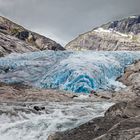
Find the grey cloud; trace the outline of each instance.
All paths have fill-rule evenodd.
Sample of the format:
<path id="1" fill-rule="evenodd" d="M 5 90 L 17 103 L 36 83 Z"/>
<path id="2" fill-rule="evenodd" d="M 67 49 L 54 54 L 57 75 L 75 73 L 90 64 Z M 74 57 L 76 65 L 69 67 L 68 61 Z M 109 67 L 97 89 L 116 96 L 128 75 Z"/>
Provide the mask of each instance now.
<path id="1" fill-rule="evenodd" d="M 65 44 L 69 41 L 76 37 L 76 36 L 93 28 L 109 21 L 116 20 L 114 19 L 125 17 L 131 15 L 136 15 L 140 13 L 139 4 L 140 6 L 140 0 L 0 0 L 0 13 L 5 16 L 26 27 L 32 30 L 37 31 L 63 44 Z"/>

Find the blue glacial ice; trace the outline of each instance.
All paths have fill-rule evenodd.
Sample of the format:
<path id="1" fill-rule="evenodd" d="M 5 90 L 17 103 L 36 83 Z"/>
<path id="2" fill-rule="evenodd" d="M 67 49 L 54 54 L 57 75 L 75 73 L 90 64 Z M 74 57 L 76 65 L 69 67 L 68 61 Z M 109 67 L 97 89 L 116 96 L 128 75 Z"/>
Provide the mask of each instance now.
<path id="1" fill-rule="evenodd" d="M 102 51 L 104 52 L 83 51 L 79 52 L 65 51 L 57 51 L 59 52 L 51 51 L 43 51 L 39 52 L 35 52 L 22 54 L 12 54 L 6 57 L 0 59 L 0 81 L 6 83 L 21 83 L 23 84 L 41 88 L 50 88 L 57 89 L 66 90 L 78 93 L 84 92 L 85 93 L 89 93 L 93 90 L 100 90 L 117 89 L 125 86 L 117 81 L 116 82 L 116 78 L 122 75 L 124 71 L 125 67 L 131 64 L 136 60 L 140 60 L 140 52 L 131 52 L 127 51 L 123 52 L 108 52 Z"/>

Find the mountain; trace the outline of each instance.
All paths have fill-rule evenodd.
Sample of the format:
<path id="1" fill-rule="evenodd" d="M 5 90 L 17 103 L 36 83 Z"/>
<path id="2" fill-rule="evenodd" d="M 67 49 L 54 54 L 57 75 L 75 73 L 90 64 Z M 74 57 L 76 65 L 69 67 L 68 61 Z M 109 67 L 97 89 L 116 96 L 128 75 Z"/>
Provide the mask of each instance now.
<path id="1" fill-rule="evenodd" d="M 34 51 L 45 50 L 65 50 L 61 45 L 50 39 L 44 36 L 38 34 L 27 29 L 1 16 L 0 17 L 0 56 L 4 56 L 10 53 L 15 52 L 21 53 L 26 52 Z"/>
<path id="2" fill-rule="evenodd" d="M 75 39 L 66 45 L 66 49 L 75 50 L 104 50 L 108 51 L 127 50 L 140 50 L 140 16 L 132 16 L 127 18 L 111 22 L 110 22 L 99 27 L 93 29 L 93 30 L 80 35 Z"/>

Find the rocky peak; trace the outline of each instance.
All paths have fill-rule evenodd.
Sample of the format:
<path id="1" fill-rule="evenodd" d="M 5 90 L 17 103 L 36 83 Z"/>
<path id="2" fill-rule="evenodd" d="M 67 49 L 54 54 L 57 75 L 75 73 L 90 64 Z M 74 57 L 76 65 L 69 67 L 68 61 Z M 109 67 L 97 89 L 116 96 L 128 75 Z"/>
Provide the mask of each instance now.
<path id="1" fill-rule="evenodd" d="M 112 29 L 119 32 L 124 33 L 131 33 L 131 32 L 135 34 L 136 34 L 140 33 L 140 16 L 130 16 L 130 17 L 120 20 L 112 21 L 114 22 L 109 22 L 109 23 L 102 26 L 102 28 L 107 29 Z"/>
<path id="2" fill-rule="evenodd" d="M 94 29 L 79 36 L 66 45 L 66 48 L 72 50 L 94 50 L 98 51 L 103 50 L 108 51 L 127 50 L 132 51 L 130 50 L 137 51 L 135 50 L 140 50 L 140 16 L 132 16 L 127 18 L 111 22 L 108 23 Z"/>

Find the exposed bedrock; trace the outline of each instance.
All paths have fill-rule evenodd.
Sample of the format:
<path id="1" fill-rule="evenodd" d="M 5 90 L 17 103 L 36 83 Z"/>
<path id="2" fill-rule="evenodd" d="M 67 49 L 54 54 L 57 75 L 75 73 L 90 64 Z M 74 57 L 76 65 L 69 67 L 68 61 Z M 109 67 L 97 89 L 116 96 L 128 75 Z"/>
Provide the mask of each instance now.
<path id="1" fill-rule="evenodd" d="M 119 51 L 126 50 L 136 50 L 134 51 L 140 50 L 140 16 L 132 16 L 130 17 L 108 23 L 94 29 L 88 32 L 84 33 L 80 35 L 75 39 L 70 42 L 66 45 L 66 49 L 73 50 L 95 50 L 99 51 L 103 50 L 110 51 L 116 51 L 121 50 Z"/>
<path id="2" fill-rule="evenodd" d="M 44 36 L 31 31 L 5 18 L 0 16 L 0 57 L 7 55 L 11 53 L 20 53 L 29 52 L 47 50 L 54 50 L 56 51 L 61 50 L 65 50 L 61 45 L 50 39 Z"/>

